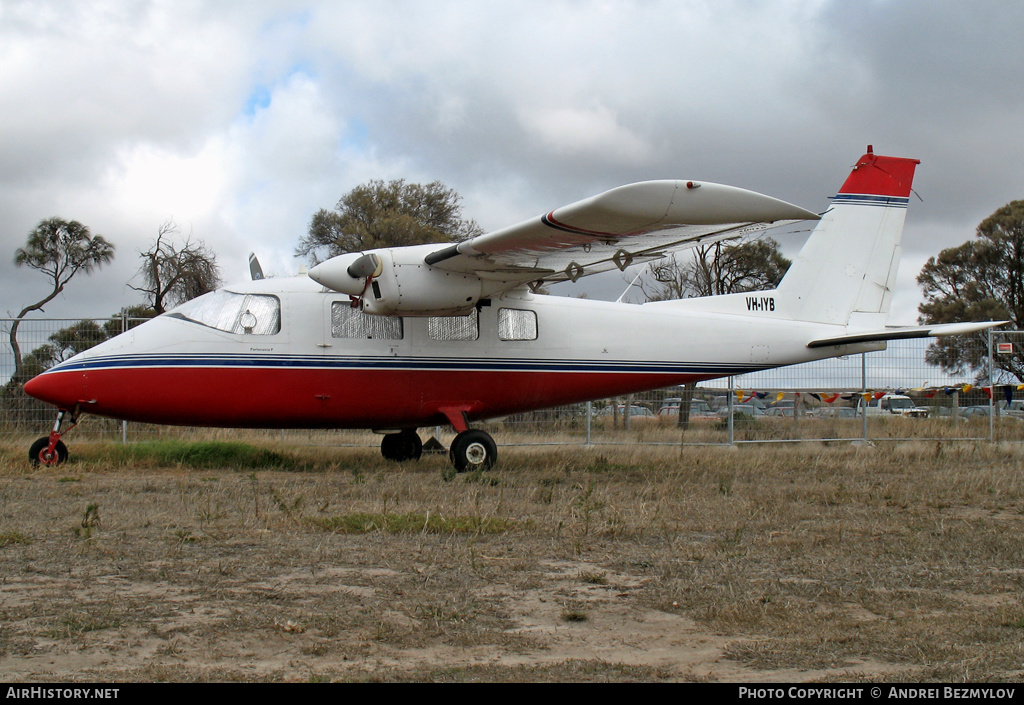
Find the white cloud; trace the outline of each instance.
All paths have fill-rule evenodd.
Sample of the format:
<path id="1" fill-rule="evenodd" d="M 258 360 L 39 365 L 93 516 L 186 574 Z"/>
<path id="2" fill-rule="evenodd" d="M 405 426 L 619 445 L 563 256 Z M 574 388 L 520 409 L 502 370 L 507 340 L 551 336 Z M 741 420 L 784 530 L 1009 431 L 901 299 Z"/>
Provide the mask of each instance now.
<path id="1" fill-rule="evenodd" d="M 558 156 L 569 156 L 587 159 L 599 159 L 612 162 L 642 163 L 650 158 L 651 147 L 630 130 L 622 125 L 616 115 L 607 107 L 598 106 L 590 109 L 567 107 L 555 108 L 525 109 L 520 112 L 519 119 L 528 135 L 538 138 L 549 151 Z"/>
<path id="2" fill-rule="evenodd" d="M 177 214 L 179 218 L 194 219 L 212 212 L 225 196 L 226 179 L 225 168 L 225 146 L 221 140 L 213 139 L 193 156 L 147 143 L 139 143 L 121 150 L 104 186 L 109 195 L 111 207 L 124 212 L 136 211 L 141 212 Z"/>

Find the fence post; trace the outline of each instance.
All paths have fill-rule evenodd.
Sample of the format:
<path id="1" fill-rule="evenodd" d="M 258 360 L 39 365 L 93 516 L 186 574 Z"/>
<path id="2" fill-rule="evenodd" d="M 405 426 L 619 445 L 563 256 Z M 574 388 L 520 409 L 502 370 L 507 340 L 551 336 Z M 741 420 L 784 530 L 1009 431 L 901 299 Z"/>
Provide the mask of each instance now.
<path id="1" fill-rule="evenodd" d="M 995 396 L 994 373 L 995 360 L 993 346 L 993 329 L 989 328 L 987 331 L 988 344 L 989 372 L 989 407 L 990 443 L 996 443 L 995 428 Z"/>
<path id="2" fill-rule="evenodd" d="M 866 357 L 867 353 L 861 352 L 861 367 L 862 387 L 861 402 L 860 406 L 862 413 L 862 443 L 866 444 L 869 442 L 868 435 L 867 410 L 868 403 L 865 397 L 867 393 L 866 382 Z"/>
<path id="3" fill-rule="evenodd" d="M 592 445 L 591 435 L 592 413 L 592 401 L 586 401 L 586 440 L 585 445 L 588 446 Z"/>
<path id="4" fill-rule="evenodd" d="M 733 402 L 735 392 L 734 389 L 734 377 L 730 375 L 728 379 L 728 390 L 729 392 L 727 400 L 728 427 L 728 444 L 731 446 L 735 444 L 734 431 L 734 425 Z"/>
<path id="5" fill-rule="evenodd" d="M 128 329 L 128 322 L 127 313 L 122 309 L 121 315 L 122 329 L 121 334 L 125 333 Z M 122 444 L 127 444 L 127 421 L 122 419 Z"/>

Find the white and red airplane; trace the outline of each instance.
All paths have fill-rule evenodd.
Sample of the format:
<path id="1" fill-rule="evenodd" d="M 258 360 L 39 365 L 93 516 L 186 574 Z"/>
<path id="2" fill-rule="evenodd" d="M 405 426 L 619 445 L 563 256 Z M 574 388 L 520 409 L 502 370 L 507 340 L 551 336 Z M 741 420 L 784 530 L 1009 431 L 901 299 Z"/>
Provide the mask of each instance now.
<path id="1" fill-rule="evenodd" d="M 248 428 L 369 428 L 383 433 L 382 454 L 393 461 L 420 457 L 419 428 L 451 423 L 457 433 L 449 452 L 457 470 L 493 465 L 497 446 L 485 431 L 469 428 L 472 422 L 521 412 L 884 348 L 889 339 L 960 334 L 998 325 L 994 322 L 895 328 L 885 326 L 896 278 L 903 224 L 917 160 L 875 155 L 869 147 L 822 216 L 759 193 L 703 181 L 652 181 L 623 186 L 511 227 L 447 246 L 432 244 L 344 254 L 319 264 L 305 276 L 254 280 L 209 293 L 57 365 L 26 383 L 24 391 L 59 408 L 52 432 L 32 445 L 30 460 L 53 465 L 68 457 L 61 435 L 84 413 L 149 423 Z M 617 303 L 534 294 L 538 284 L 564 281 L 660 258 L 671 252 L 797 219 L 819 222 L 776 290 L 641 304 Z"/>

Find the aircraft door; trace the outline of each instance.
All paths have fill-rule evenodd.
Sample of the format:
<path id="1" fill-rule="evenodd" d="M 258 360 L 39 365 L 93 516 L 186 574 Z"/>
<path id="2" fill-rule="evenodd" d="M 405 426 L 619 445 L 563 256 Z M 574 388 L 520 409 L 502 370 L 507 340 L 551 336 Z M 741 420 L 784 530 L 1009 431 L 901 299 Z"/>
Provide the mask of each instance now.
<path id="1" fill-rule="evenodd" d="M 415 410 L 409 405 L 410 375 L 403 369 L 402 357 L 405 353 L 405 321 L 399 317 L 371 315 L 352 307 L 347 296 L 328 295 L 322 310 L 322 335 L 318 346 L 323 360 L 319 367 L 318 388 L 315 395 L 321 402 L 321 419 L 337 418 L 343 420 L 339 425 L 351 425 L 354 421 L 361 427 L 380 429 L 409 429 L 415 426 Z"/>

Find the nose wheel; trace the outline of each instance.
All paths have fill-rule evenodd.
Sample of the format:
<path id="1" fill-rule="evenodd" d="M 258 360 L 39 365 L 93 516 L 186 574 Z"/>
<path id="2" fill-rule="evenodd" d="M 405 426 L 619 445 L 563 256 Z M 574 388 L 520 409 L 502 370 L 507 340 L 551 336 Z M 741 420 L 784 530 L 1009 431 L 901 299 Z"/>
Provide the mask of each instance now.
<path id="1" fill-rule="evenodd" d="M 55 466 L 63 463 L 67 461 L 69 454 L 66 446 L 62 441 L 58 440 L 50 447 L 50 437 L 41 437 L 34 442 L 31 446 L 28 453 L 29 461 L 34 465 Z"/>
<path id="2" fill-rule="evenodd" d="M 67 428 L 63 428 L 64 422 L 68 412 L 60 409 L 52 430 L 48 436 L 37 439 L 30 447 L 28 454 L 29 462 L 34 465 L 54 466 L 59 465 L 67 461 L 69 456 L 68 449 L 60 438 L 78 423 L 75 416 L 71 416 L 71 423 Z"/>

